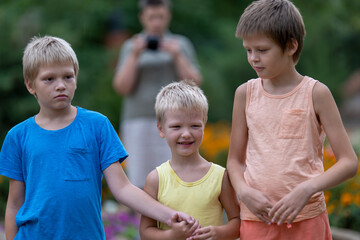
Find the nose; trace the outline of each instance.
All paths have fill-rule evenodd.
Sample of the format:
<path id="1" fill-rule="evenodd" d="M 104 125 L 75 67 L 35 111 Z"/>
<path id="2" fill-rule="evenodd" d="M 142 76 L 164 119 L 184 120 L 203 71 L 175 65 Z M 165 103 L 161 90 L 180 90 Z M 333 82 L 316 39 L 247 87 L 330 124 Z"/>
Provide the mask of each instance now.
<path id="1" fill-rule="evenodd" d="M 183 132 L 182 131 L 182 136 L 183 138 L 187 138 L 191 136 L 191 134 L 189 130 L 190 129 L 185 128 Z"/>
<path id="2" fill-rule="evenodd" d="M 255 51 L 250 52 L 252 53 L 248 53 L 248 57 L 250 61 L 258 61 L 259 57 L 258 59 L 258 53 L 257 55 Z"/>
<path id="3" fill-rule="evenodd" d="M 58 81 L 57 79 L 56 90 L 61 91 L 67 88 L 66 87 L 66 86 L 64 81 L 59 79 Z"/>

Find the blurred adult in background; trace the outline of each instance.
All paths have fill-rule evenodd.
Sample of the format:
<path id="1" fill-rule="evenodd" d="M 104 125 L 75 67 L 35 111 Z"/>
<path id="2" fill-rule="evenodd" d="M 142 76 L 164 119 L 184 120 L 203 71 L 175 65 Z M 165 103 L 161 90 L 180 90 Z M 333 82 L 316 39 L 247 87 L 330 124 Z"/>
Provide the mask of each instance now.
<path id="1" fill-rule="evenodd" d="M 184 36 L 171 33 L 168 28 L 171 18 L 171 3 L 167 0 L 139 0 L 139 19 L 143 29 L 140 33 L 125 42 L 121 50 L 117 68 L 113 81 L 113 86 L 115 90 L 119 95 L 124 96 L 121 118 L 120 133 L 125 146 L 129 153 L 129 159 L 127 162 L 127 173 L 131 182 L 138 187 L 143 188 L 145 183 L 146 177 L 152 169 L 171 158 L 171 154 L 164 139 L 160 138 L 156 125 L 156 120 L 154 108 L 155 100 L 157 94 L 162 87 L 172 82 L 184 79 L 192 79 L 200 86 L 202 79 L 197 62 L 195 50 L 189 39 Z"/>

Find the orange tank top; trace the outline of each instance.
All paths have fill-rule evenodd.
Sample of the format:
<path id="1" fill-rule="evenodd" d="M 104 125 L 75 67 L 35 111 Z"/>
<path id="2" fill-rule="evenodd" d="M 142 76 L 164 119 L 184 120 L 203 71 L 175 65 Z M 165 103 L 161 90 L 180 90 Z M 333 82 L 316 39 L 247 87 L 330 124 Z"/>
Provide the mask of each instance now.
<path id="1" fill-rule="evenodd" d="M 313 107 L 312 92 L 313 88 L 317 81 L 308 77 L 304 77 L 300 84 L 289 93 L 282 95 L 272 95 L 268 93 L 263 89 L 261 78 L 249 80 L 247 84 L 246 117 L 248 129 L 248 139 L 246 157 L 246 169 L 244 175 L 246 181 L 248 185 L 265 193 L 274 204 L 293 189 L 300 183 L 323 173 L 324 171 L 322 160 L 323 154 L 323 145 L 325 137 L 324 131 L 318 121 Z M 322 213 L 326 208 L 323 192 L 320 192 L 313 195 L 307 204 L 295 219 L 295 222 L 315 217 Z M 241 219 L 260 221 L 257 217 L 250 212 L 242 202 L 241 204 Z"/>

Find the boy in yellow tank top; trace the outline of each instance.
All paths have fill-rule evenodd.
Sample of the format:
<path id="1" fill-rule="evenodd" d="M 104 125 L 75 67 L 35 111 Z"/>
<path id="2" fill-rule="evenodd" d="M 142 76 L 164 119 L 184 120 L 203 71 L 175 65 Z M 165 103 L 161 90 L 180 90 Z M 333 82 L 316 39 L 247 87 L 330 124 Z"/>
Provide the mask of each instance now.
<path id="1" fill-rule="evenodd" d="M 153 239 L 159 240 L 164 239 L 172 240 L 177 239 L 235 239 L 239 237 L 240 220 L 239 215 L 239 205 L 234 191 L 229 180 L 227 172 L 223 167 L 207 161 L 199 154 L 199 148 L 201 144 L 207 119 L 208 105 L 207 99 L 200 88 L 190 81 L 182 81 L 167 85 L 157 95 L 155 107 L 157 119 L 157 125 L 161 137 L 166 139 L 172 154 L 171 159 L 158 167 L 148 175 L 144 190 L 154 198 L 165 205 L 184 212 L 199 220 L 201 227 L 196 229 L 193 225 L 182 222 L 172 224 L 172 228 L 160 223 L 153 219 L 141 216 L 140 233 L 142 240 Z M 224 208 L 229 221 L 223 226 L 223 212 Z"/>

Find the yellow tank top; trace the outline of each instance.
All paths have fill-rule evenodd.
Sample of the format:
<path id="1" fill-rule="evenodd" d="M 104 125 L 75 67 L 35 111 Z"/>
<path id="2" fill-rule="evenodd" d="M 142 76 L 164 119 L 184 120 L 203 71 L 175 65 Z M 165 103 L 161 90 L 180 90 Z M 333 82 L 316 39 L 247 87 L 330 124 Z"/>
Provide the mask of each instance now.
<path id="1" fill-rule="evenodd" d="M 216 226 L 222 225 L 223 208 L 219 198 L 221 191 L 222 181 L 225 169 L 217 164 L 212 164 L 209 170 L 203 178 L 195 182 L 185 182 L 180 179 L 170 165 L 169 160 L 156 168 L 159 176 L 158 201 L 163 204 L 175 210 L 184 212 L 199 220 L 201 226 L 218 225 Z M 169 227 L 165 224 L 159 222 L 157 226 L 161 229 L 168 229 Z"/>

